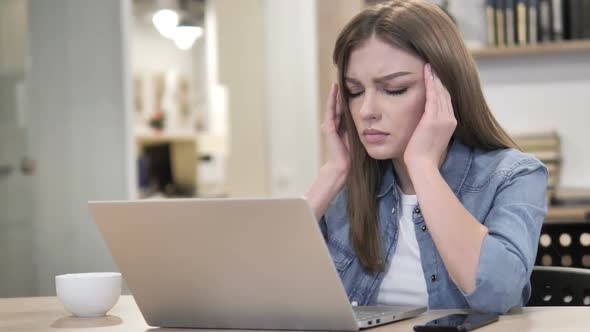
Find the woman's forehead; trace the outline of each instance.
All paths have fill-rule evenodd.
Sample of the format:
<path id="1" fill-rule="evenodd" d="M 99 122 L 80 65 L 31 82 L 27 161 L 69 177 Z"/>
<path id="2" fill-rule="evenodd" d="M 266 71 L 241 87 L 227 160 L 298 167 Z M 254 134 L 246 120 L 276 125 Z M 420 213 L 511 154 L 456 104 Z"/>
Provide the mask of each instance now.
<path id="1" fill-rule="evenodd" d="M 390 44 L 376 37 L 372 37 L 352 50 L 347 68 L 346 77 L 358 79 L 374 79 L 397 72 L 404 71 L 414 72 L 421 69 L 424 63 L 419 57 L 410 53 L 399 47 Z"/>

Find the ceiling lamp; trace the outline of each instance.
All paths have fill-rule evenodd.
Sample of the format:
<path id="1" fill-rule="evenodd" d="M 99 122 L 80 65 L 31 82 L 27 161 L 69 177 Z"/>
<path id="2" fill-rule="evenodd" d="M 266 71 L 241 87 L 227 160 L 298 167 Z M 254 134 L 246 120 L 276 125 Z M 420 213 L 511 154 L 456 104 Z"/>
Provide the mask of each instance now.
<path id="1" fill-rule="evenodd" d="M 167 38 L 171 39 L 175 38 L 176 31 L 179 20 L 178 14 L 175 11 L 167 9 L 157 11 L 153 16 L 152 21 L 154 25 L 161 35 Z"/>
<path id="2" fill-rule="evenodd" d="M 175 28 L 173 38 L 176 45 L 179 49 L 183 50 L 187 50 L 191 48 L 195 41 L 197 39 L 202 36 L 203 32 L 203 28 L 198 26 L 188 20 L 184 20 Z"/>

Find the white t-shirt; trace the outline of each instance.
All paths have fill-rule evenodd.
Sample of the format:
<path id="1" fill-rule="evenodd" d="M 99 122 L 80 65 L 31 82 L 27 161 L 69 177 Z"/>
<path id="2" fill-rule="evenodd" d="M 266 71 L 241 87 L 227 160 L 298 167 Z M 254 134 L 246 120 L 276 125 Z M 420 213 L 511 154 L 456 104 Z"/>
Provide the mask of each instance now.
<path id="1" fill-rule="evenodd" d="M 402 195 L 401 200 L 402 211 L 399 211 L 399 221 L 398 238 L 394 256 L 380 287 L 377 299 L 377 304 L 396 305 L 428 306 L 428 293 L 421 262 L 420 251 L 416 237 L 415 225 L 412 219 L 412 214 L 414 209 L 417 204 L 417 199 L 416 195 Z"/>

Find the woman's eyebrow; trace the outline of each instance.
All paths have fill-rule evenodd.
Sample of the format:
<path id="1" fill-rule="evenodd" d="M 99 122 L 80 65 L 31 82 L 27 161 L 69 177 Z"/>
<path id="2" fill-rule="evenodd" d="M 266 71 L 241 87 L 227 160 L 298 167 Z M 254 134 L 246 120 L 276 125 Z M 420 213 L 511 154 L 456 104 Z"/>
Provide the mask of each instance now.
<path id="1" fill-rule="evenodd" d="M 399 77 L 408 75 L 412 74 L 411 72 L 407 72 L 403 71 L 404 72 L 399 72 L 393 73 L 380 77 L 374 79 L 372 80 L 376 83 L 381 83 L 392 80 Z"/>
<path id="2" fill-rule="evenodd" d="M 386 75 L 381 77 L 375 78 L 373 80 L 374 83 L 381 83 L 392 80 L 399 77 L 409 75 L 413 73 L 411 72 L 401 71 L 403 72 L 397 72 Z M 345 77 L 345 81 L 354 84 L 360 84 L 360 81 L 350 77 Z"/>

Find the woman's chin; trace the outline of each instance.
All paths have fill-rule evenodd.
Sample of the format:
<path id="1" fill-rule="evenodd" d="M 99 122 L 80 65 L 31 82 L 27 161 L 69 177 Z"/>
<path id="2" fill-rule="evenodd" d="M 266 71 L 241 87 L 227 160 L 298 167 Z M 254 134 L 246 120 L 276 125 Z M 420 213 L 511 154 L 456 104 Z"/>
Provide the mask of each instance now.
<path id="1" fill-rule="evenodd" d="M 387 150 L 382 147 L 371 147 L 367 148 L 365 147 L 368 154 L 371 158 L 378 160 L 388 160 L 397 158 L 398 153 L 395 153 L 398 151 L 395 151 Z"/>

